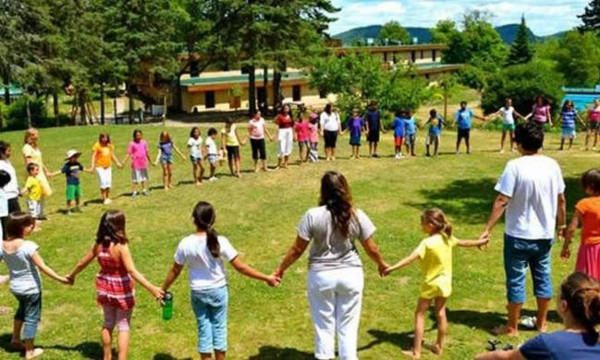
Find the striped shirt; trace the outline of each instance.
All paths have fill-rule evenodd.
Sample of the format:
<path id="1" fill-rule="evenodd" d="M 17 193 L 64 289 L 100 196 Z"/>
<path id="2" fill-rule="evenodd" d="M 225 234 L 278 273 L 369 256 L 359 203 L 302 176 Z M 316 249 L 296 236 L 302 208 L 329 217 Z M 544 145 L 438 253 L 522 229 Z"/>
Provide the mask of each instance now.
<path id="1" fill-rule="evenodd" d="M 134 283 L 120 259 L 114 258 L 110 246 L 99 245 L 101 248 L 98 254 L 98 261 L 101 269 L 96 278 L 97 303 L 101 306 L 107 306 L 119 308 L 123 310 L 129 310 L 133 308 L 135 304 L 134 293 Z"/>
<path id="2" fill-rule="evenodd" d="M 572 109 L 570 110 L 563 110 L 561 114 L 562 118 L 562 127 L 565 128 L 575 128 L 576 112 L 576 111 Z"/>

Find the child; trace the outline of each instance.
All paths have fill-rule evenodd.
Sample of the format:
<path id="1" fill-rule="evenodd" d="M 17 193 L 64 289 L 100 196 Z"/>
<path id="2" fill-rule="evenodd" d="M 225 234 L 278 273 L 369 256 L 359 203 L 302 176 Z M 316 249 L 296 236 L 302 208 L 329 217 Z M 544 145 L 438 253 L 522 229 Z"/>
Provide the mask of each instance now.
<path id="1" fill-rule="evenodd" d="M 191 161 L 193 165 L 193 178 L 197 187 L 203 182 L 204 168 L 202 161 L 202 146 L 203 140 L 201 136 L 201 130 L 197 127 L 193 127 L 190 132 L 190 134 L 187 145 L 188 149 L 188 153 Z"/>
<path id="2" fill-rule="evenodd" d="M 221 131 L 221 148 L 227 153 L 227 157 L 230 170 L 232 176 L 239 178 L 241 177 L 240 172 L 240 163 L 241 161 L 239 145 L 245 145 L 245 142 L 241 140 L 237 131 L 237 126 L 233 123 L 233 119 L 229 118 L 226 120 L 225 127 Z"/>
<path id="3" fill-rule="evenodd" d="M 395 118 L 392 124 L 392 128 L 394 131 L 395 153 L 395 159 L 403 159 L 402 152 L 402 148 L 404 137 L 404 131 L 405 127 L 404 125 L 404 121 L 402 117 L 402 112 L 396 110 Z"/>
<path id="4" fill-rule="evenodd" d="M 474 118 L 479 119 L 485 121 L 485 118 L 475 115 L 473 111 L 467 107 L 467 102 L 461 100 L 460 107 L 454 116 L 455 123 L 457 128 L 456 155 L 460 155 L 460 145 L 463 139 L 465 143 L 466 147 L 466 153 L 469 154 L 471 153 L 470 139 L 470 133 L 472 125 L 472 119 Z"/>
<path id="5" fill-rule="evenodd" d="M 318 162 L 318 153 L 319 131 L 319 117 L 317 113 L 311 112 L 310 117 L 309 115 L 310 121 L 309 127 L 310 133 L 310 147 L 309 158 L 311 162 Z"/>
<path id="6" fill-rule="evenodd" d="M 579 225 L 582 224 L 581 237 L 581 243 L 578 252 L 575 271 L 581 272 L 600 281 L 600 170 L 593 169 L 588 171 L 582 176 L 581 183 L 585 192 L 588 197 L 579 201 L 576 205 L 574 214 L 571 222 L 565 233 L 565 239 L 561 254 L 562 259 L 567 261 L 570 257 L 570 246 L 575 232 Z"/>
<path id="7" fill-rule="evenodd" d="M 0 242 L 6 238 L 6 233 L 4 229 L 6 228 L 6 221 L 8 220 L 9 210 L 9 202 L 7 198 L 6 187 L 11 181 L 11 175 L 6 171 L 0 168 L 0 219 L 3 219 L 0 223 Z M 0 275 L 0 284 L 4 284 L 10 279 L 8 275 Z M 4 307 L 0 307 L 0 311 L 4 309 Z"/>
<path id="8" fill-rule="evenodd" d="M 159 142 L 158 146 L 159 152 L 155 161 L 156 165 L 160 159 L 163 172 L 163 183 L 165 191 L 173 188 L 172 181 L 173 161 L 174 159 L 173 154 L 173 150 L 183 160 L 185 160 L 185 157 L 178 148 L 174 145 L 168 132 L 164 131 L 160 133 Z"/>
<path id="9" fill-rule="evenodd" d="M 369 109 L 365 115 L 365 119 L 367 135 L 367 140 L 369 143 L 369 152 L 371 157 L 377 158 L 378 156 L 377 150 L 380 139 L 380 132 L 386 132 L 383 126 L 381 119 L 381 113 L 378 109 L 378 104 L 376 101 L 372 101 L 369 105 Z"/>
<path id="10" fill-rule="evenodd" d="M 211 204 L 204 202 L 198 202 L 195 207 L 192 214 L 196 230 L 194 234 L 188 236 L 181 240 L 174 255 L 174 262 L 162 286 L 163 291 L 167 291 L 181 273 L 186 264 L 189 268 L 189 283 L 191 290 L 191 296 L 192 308 L 196 316 L 198 331 L 198 351 L 203 359 L 210 359 L 214 350 L 216 359 L 224 360 L 227 348 L 227 318 L 228 290 L 224 262 L 229 262 L 237 271 L 246 276 L 266 282 L 270 286 L 275 286 L 279 284 L 280 278 L 257 271 L 242 261 L 228 239 L 218 235 L 213 226 L 216 219 L 215 210 Z"/>
<path id="11" fill-rule="evenodd" d="M 296 122 L 294 126 L 296 140 L 299 146 L 299 164 L 302 165 L 302 163 L 307 162 L 310 150 L 310 125 L 308 119 L 304 113 L 299 113 L 300 121 Z"/>
<path id="12" fill-rule="evenodd" d="M 444 124 L 444 120 L 441 116 L 437 115 L 437 111 L 434 109 L 430 110 L 430 115 L 429 119 L 426 124 L 429 126 L 427 139 L 426 140 L 426 155 L 427 157 L 431 156 L 430 151 L 430 144 L 434 146 L 433 156 L 437 156 L 439 147 L 441 132 Z"/>
<path id="13" fill-rule="evenodd" d="M 73 284 L 77 275 L 87 267 L 97 257 L 100 269 L 96 277 L 96 295 L 97 304 L 103 308 L 104 322 L 101 332 L 102 344 L 105 359 L 111 359 L 112 332 L 116 325 L 118 332 L 118 359 L 127 359 L 129 344 L 131 315 L 135 305 L 134 290 L 134 279 L 146 289 L 158 300 L 162 299 L 164 292 L 158 287 L 151 284 L 135 267 L 129 247 L 126 232 L 126 217 L 120 210 L 109 210 L 103 214 L 98 229 L 95 242 L 92 247 L 79 262 L 76 267 L 67 277 Z"/>
<path id="14" fill-rule="evenodd" d="M 66 178 L 66 198 L 67 214 L 71 216 L 72 211 L 81 212 L 80 205 L 80 199 L 82 195 L 80 180 L 80 171 L 83 171 L 93 173 L 92 169 L 86 169 L 78 162 L 81 153 L 76 150 L 72 149 L 66 152 L 66 162 L 63 166 L 61 171 L 51 174 L 51 176 L 55 176 L 61 173 L 65 174 Z M 73 207 L 73 201 L 75 201 L 75 207 Z"/>
<path id="15" fill-rule="evenodd" d="M 352 147 L 352 154 L 350 158 L 359 159 L 360 157 L 359 151 L 360 151 L 362 131 L 366 129 L 364 120 L 360 117 L 360 113 L 358 109 L 353 109 L 353 115 L 348 121 L 347 127 L 350 134 L 350 144 Z"/>
<path id="16" fill-rule="evenodd" d="M 0 140 L 0 170 L 6 171 L 10 177 L 10 181 L 3 189 L 6 195 L 8 202 L 8 213 L 17 211 L 21 211 L 18 199 L 20 195 L 20 193 L 16 171 L 10 160 L 12 151 L 10 143 Z M 5 225 L 6 217 L 2 217 L 2 225 Z"/>
<path id="17" fill-rule="evenodd" d="M 219 156 L 218 149 L 215 141 L 217 134 L 217 130 L 214 128 L 210 128 L 208 131 L 208 136 L 205 143 L 205 153 L 206 151 L 208 161 L 210 165 L 210 174 L 209 181 L 211 182 L 219 180 L 215 175 L 216 166 Z"/>
<path id="18" fill-rule="evenodd" d="M 566 100 L 562 108 L 561 112 L 559 116 L 559 122 L 562 118 L 562 128 L 561 143 L 559 151 L 562 151 L 564 147 L 565 139 L 569 139 L 569 146 L 568 150 L 571 150 L 576 133 L 576 120 L 579 120 L 581 124 L 585 127 L 585 123 L 583 121 L 579 116 L 574 108 L 573 100 Z"/>
<path id="19" fill-rule="evenodd" d="M 115 161 L 119 168 L 123 168 L 123 164 L 119 161 L 114 152 L 114 147 L 111 141 L 109 134 L 105 132 L 100 133 L 98 142 L 95 143 L 92 149 L 93 151 L 91 167 L 96 171 L 99 181 L 103 204 L 107 205 L 111 203 L 110 196 L 110 190 L 112 186 L 112 161 Z"/>
<path id="20" fill-rule="evenodd" d="M 403 114 L 404 119 L 405 133 L 405 145 L 407 149 L 407 154 L 410 154 L 410 156 L 415 157 L 416 156 L 415 152 L 416 134 L 416 121 L 412 115 L 410 110 L 405 110 Z"/>
<path id="21" fill-rule="evenodd" d="M 12 339 L 10 343 L 12 348 L 19 350 L 25 349 L 25 359 L 32 359 L 43 354 L 43 349 L 34 347 L 34 340 L 41 316 L 42 304 L 42 286 L 38 269 L 51 278 L 64 284 L 71 284 L 68 279 L 59 275 L 45 264 L 38 251 L 39 247 L 36 243 L 24 239 L 31 234 L 35 226 L 35 221 L 33 217 L 22 212 L 14 212 L 9 215 L 6 229 L 8 238 L 3 242 L 0 257 L 6 264 L 10 273 L 10 290 L 17 300 L 19 305 L 14 318 Z"/>
<path id="22" fill-rule="evenodd" d="M 435 302 L 436 314 L 438 329 L 437 341 L 435 345 L 429 346 L 435 354 L 442 356 L 445 336 L 447 329 L 446 302 L 452 291 L 452 249 L 455 245 L 466 247 L 481 246 L 489 243 L 489 238 L 474 241 L 457 239 L 453 236 L 451 224 L 447 220 L 445 214 L 439 209 L 434 208 L 424 211 L 421 217 L 422 230 L 430 236 L 423 240 L 412 254 L 384 271 L 385 276 L 397 269 L 404 267 L 419 259 L 422 261 L 422 270 L 425 279 L 422 283 L 415 318 L 415 328 L 414 347 L 412 351 L 403 353 L 416 359 L 420 358 L 424 331 L 425 313 L 429 308 L 433 299 Z"/>
<path id="23" fill-rule="evenodd" d="M 39 174 L 40 168 L 36 163 L 28 163 L 27 168 L 28 176 L 24 187 L 20 193 L 28 196 L 27 201 L 30 216 L 36 220 L 36 231 L 40 230 L 41 220 L 43 219 L 44 203 L 45 194 L 40 179 L 36 176 Z"/>
<path id="24" fill-rule="evenodd" d="M 496 112 L 486 117 L 486 121 L 497 117 L 502 115 L 502 133 L 500 145 L 500 154 L 504 153 L 504 145 L 507 133 L 509 133 L 510 139 L 510 152 L 514 152 L 515 149 L 514 144 L 515 142 L 514 139 L 515 121 L 514 114 L 523 119 L 526 118 L 516 111 L 512 105 L 512 98 L 507 98 L 503 107 Z"/>
<path id="25" fill-rule="evenodd" d="M 149 178 L 148 173 L 148 165 L 151 161 L 147 143 L 143 138 L 142 130 L 135 129 L 133 133 L 133 139 L 130 143 L 127 150 L 127 154 L 123 162 L 124 165 L 130 157 L 132 161 L 131 165 L 132 171 L 132 198 L 135 199 L 138 195 L 138 185 L 141 185 L 142 189 L 142 193 L 144 196 L 148 196 L 147 182 Z"/>
<path id="26" fill-rule="evenodd" d="M 592 135 L 594 137 L 593 148 L 591 149 L 595 150 L 598 142 L 598 132 L 600 128 L 600 99 L 595 99 L 592 108 L 588 112 L 588 117 L 589 123 L 588 130 L 586 135 L 585 146 L 586 152 L 589 148 L 589 140 Z"/>
<path id="27" fill-rule="evenodd" d="M 265 120 L 262 118 L 260 110 L 256 110 L 254 115 L 248 124 L 248 130 L 252 151 L 252 156 L 254 163 L 254 172 L 259 172 L 258 161 L 260 157 L 262 165 L 260 170 L 267 171 L 266 160 L 265 133 L 266 133 L 271 141 L 273 141 L 273 137 L 270 133 L 265 125 Z"/>

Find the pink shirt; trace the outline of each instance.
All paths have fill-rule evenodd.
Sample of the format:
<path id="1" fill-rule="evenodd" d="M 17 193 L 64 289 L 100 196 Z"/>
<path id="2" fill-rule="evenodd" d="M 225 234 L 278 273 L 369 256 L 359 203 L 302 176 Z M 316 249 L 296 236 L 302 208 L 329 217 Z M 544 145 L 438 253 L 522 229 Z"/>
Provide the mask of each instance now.
<path id="1" fill-rule="evenodd" d="M 141 140 L 138 144 L 134 141 L 131 141 L 128 147 L 127 152 L 130 157 L 131 157 L 132 161 L 131 165 L 132 169 L 137 170 L 147 169 L 148 165 L 148 146 L 145 140 Z"/>
<path id="2" fill-rule="evenodd" d="M 596 107 L 598 108 L 594 108 L 589 111 L 589 118 L 590 122 L 600 122 L 600 107 Z"/>
<path id="3" fill-rule="evenodd" d="M 310 130 L 309 125 L 311 125 L 307 122 L 303 121 L 301 122 L 297 122 L 295 126 L 295 130 L 297 134 L 297 140 L 300 142 L 305 142 L 310 141 Z"/>
<path id="4" fill-rule="evenodd" d="M 315 124 L 309 123 L 310 137 L 310 142 L 313 143 L 318 143 L 319 141 L 319 137 L 318 124 Z"/>
<path id="5" fill-rule="evenodd" d="M 544 106 L 540 106 L 534 105 L 532 110 L 533 114 L 533 119 L 540 123 L 546 123 L 548 120 L 547 113 L 549 112 L 550 106 L 546 105 Z"/>
<path id="6" fill-rule="evenodd" d="M 250 132 L 250 138 L 255 140 L 259 140 L 264 139 L 264 132 L 265 122 L 263 118 L 261 118 L 257 120 L 252 118 L 249 122 Z"/>

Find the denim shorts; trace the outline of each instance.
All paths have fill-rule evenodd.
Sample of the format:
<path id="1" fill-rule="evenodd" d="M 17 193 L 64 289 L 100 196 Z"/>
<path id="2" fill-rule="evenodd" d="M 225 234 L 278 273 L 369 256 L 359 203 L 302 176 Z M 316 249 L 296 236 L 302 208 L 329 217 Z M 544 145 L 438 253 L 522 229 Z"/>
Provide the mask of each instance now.
<path id="1" fill-rule="evenodd" d="M 208 354 L 214 351 L 227 351 L 227 320 L 228 290 L 227 285 L 219 288 L 202 290 L 192 290 L 191 295 L 191 303 L 196 318 L 198 334 L 198 352 L 204 354 Z"/>
<path id="2" fill-rule="evenodd" d="M 42 300 L 42 294 L 39 293 L 24 295 L 14 294 L 19 304 L 18 308 L 14 317 L 14 320 L 22 321 L 24 323 L 23 332 L 23 340 L 27 340 L 34 339 L 37 332 L 37 328 L 41 318 Z"/>
<path id="3" fill-rule="evenodd" d="M 163 153 L 162 155 L 161 153 L 160 160 L 161 164 L 173 164 L 174 160 L 174 156 L 172 154 L 166 155 Z"/>
<path id="4" fill-rule="evenodd" d="M 553 296 L 553 288 L 551 280 L 551 248 L 553 243 L 553 239 L 527 240 L 513 237 L 506 234 L 504 236 L 504 262 L 506 277 L 507 300 L 511 303 L 524 303 L 526 299 L 525 290 L 527 271 L 530 267 L 532 276 L 535 298 L 551 299 Z"/>

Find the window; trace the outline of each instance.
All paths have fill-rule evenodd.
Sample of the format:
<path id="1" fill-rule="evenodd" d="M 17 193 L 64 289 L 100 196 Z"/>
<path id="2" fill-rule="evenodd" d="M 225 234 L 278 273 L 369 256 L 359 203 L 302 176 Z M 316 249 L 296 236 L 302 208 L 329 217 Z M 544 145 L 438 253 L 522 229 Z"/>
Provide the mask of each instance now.
<path id="1" fill-rule="evenodd" d="M 437 56 L 436 50 L 432 50 L 432 61 L 435 62 L 436 60 L 436 54 Z"/>
<path id="2" fill-rule="evenodd" d="M 420 52 L 420 58 L 423 59 L 424 59 L 424 52 L 422 49 Z"/>
<path id="3" fill-rule="evenodd" d="M 299 85 L 294 85 L 292 90 L 293 94 L 293 101 L 301 101 L 301 86 Z"/>
<path id="4" fill-rule="evenodd" d="M 213 91 L 206 91 L 205 94 L 205 108 L 209 109 L 210 108 L 215 108 L 215 92 Z"/>

